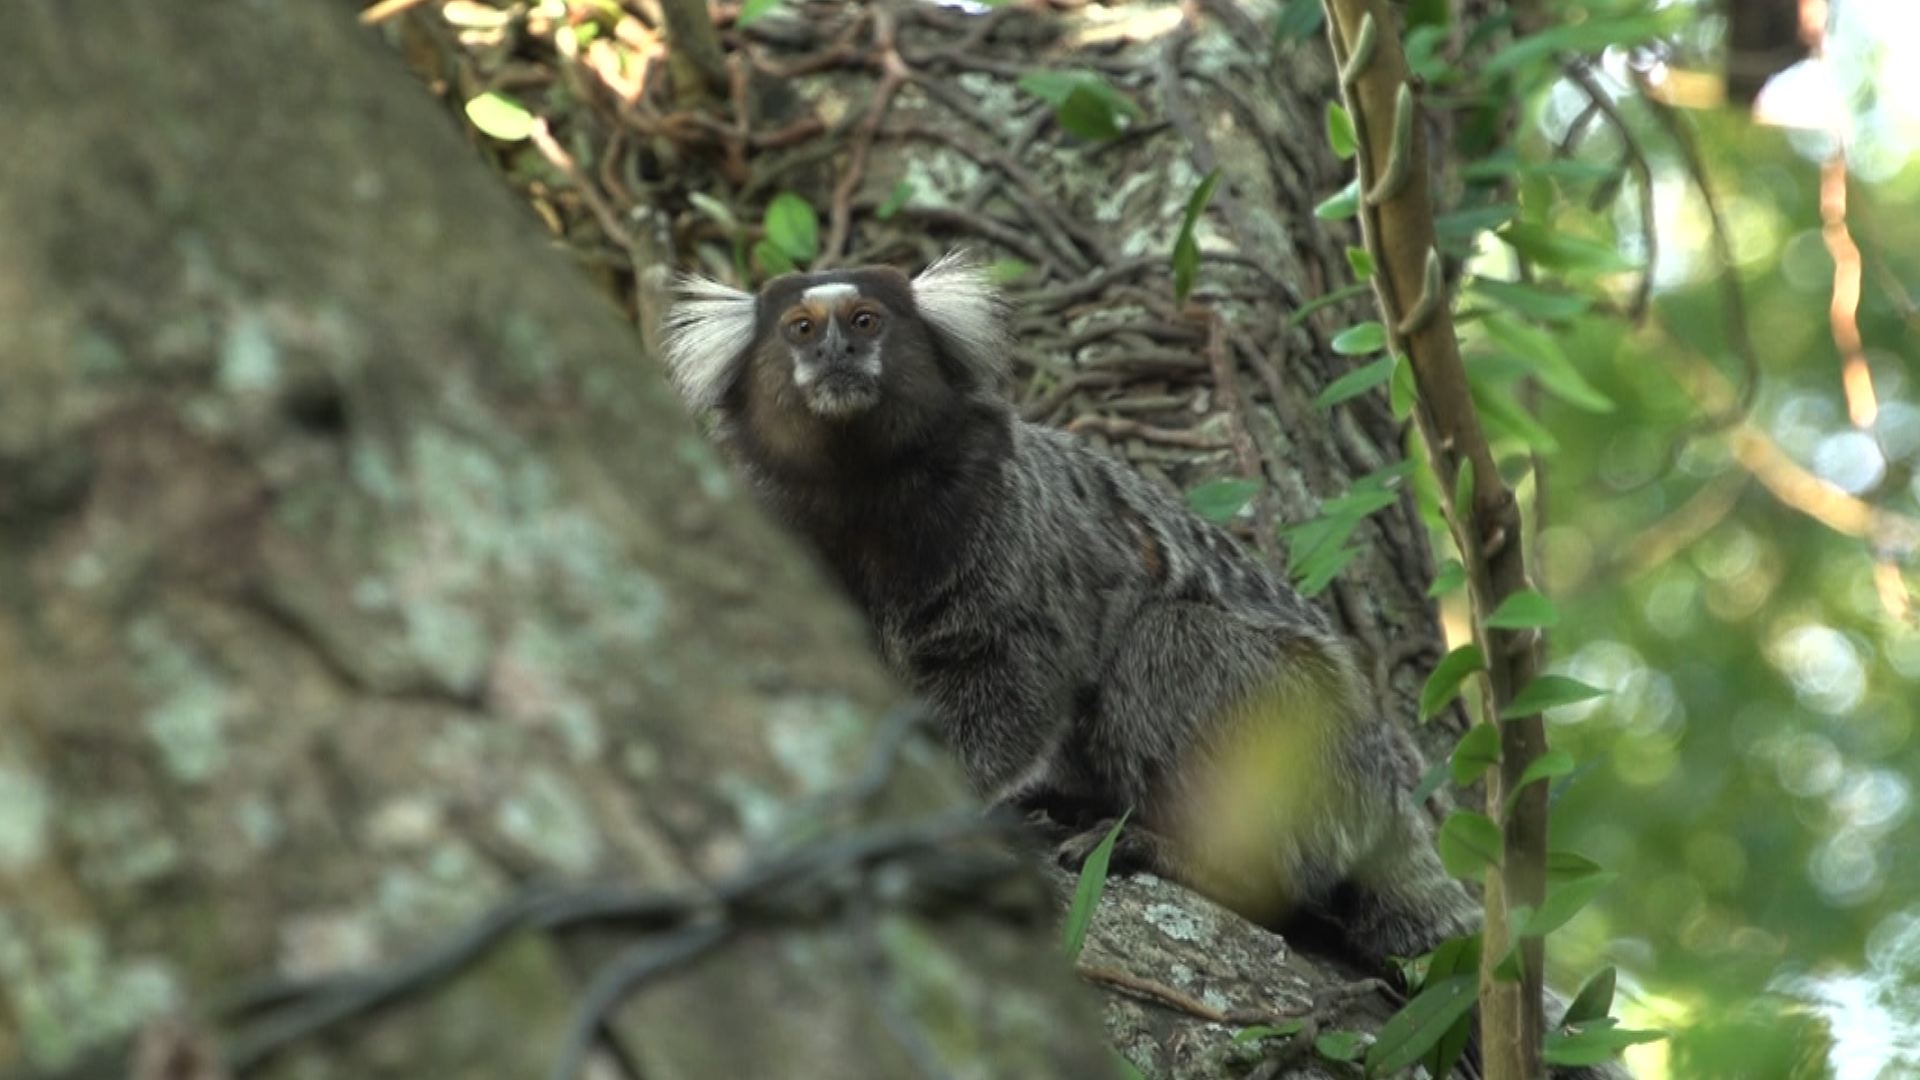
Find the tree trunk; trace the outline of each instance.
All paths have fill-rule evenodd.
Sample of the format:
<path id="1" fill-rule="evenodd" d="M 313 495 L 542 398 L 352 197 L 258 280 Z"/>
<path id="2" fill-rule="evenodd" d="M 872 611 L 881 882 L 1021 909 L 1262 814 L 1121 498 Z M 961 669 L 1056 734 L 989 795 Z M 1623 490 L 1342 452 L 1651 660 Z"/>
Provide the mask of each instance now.
<path id="1" fill-rule="evenodd" d="M 536 880 L 617 881 L 648 891 L 727 881 L 761 851 L 855 825 L 905 830 L 894 847 L 723 911 L 695 902 L 695 931 L 726 918 L 727 942 L 644 988 L 616 1018 L 618 1056 L 648 1077 L 907 1075 L 922 1060 L 1010 1077 L 1102 1075 L 1112 1063 L 1063 967 L 1031 962 L 1055 940 L 1036 887 L 1022 903 L 1017 877 L 962 905 L 921 904 L 928 851 L 979 860 L 920 821 L 975 817 L 946 764 L 913 752 L 871 799 L 832 815 L 810 798 L 841 785 L 868 760 L 877 716 L 900 697 L 866 652 L 864 632 L 804 559 L 745 503 L 614 313 L 554 256 L 412 81 L 340 5 L 309 0 L 259 7 L 32 1 L 16 12 L 0 89 L 15 148 L 0 165 L 0 887 L 0 1066 L 146 1076 L 537 1077 L 559 1060 L 584 979 L 640 933 L 510 933 L 468 965 L 323 1040 L 275 1041 L 293 985 L 251 991 L 249 1023 L 217 999 L 244 976 L 310 979 L 410 955 Z M 307 983 L 304 1009 L 338 1003 L 340 987 Z"/>
<path id="2" fill-rule="evenodd" d="M 47 1069 L 137 1029 L 150 1056 L 263 1039 L 213 1006 L 216 992 L 247 973 L 296 978 L 367 968 L 437 942 L 533 880 L 616 880 L 648 890 L 728 880 L 761 853 L 878 822 L 935 822 L 962 797 L 946 767 L 905 752 L 881 795 L 825 821 L 817 799 L 862 769 L 894 690 L 876 671 L 855 620 L 748 506 L 672 401 L 654 366 L 457 151 L 420 96 L 326 4 L 289 4 L 232 14 L 29 0 L 0 88 L 23 150 L 0 167 L 0 1059 Z M 1272 55 L 1257 6 L 1134 4 L 1050 16 L 1004 9 L 983 22 L 925 6 L 853 28 L 868 5 L 808 3 L 805 21 L 770 15 L 751 32 L 768 67 L 855 41 L 841 60 L 779 77 L 767 130 L 818 116 L 828 137 L 740 146 L 576 124 L 559 132 L 578 170 L 515 172 L 593 260 L 635 257 L 611 282 L 646 303 L 655 249 L 726 270 L 734 241 L 684 200 L 689 189 L 721 197 L 750 222 L 775 190 L 798 190 L 821 208 L 830 257 L 914 261 L 960 240 L 1031 265 L 1015 283 L 1030 414 L 1079 427 L 1175 485 L 1258 470 L 1268 481 L 1249 539 L 1260 544 L 1399 456 L 1403 433 L 1378 393 L 1326 412 L 1310 399 L 1349 366 L 1326 342 L 1365 311 L 1364 298 L 1287 325 L 1293 310 L 1348 281 L 1344 235 L 1309 212 L 1347 180 L 1319 128 L 1332 80 L 1318 35 Z M 728 944 L 649 983 L 618 1016 L 613 1060 L 653 1076 L 1097 1075 L 1108 1066 L 1085 1025 L 1018 884 L 978 873 L 959 908 L 838 884 L 810 907 L 730 910 Z M 1084 954 L 1104 980 L 1109 1040 L 1152 1076 L 1217 1076 L 1240 1015 L 1296 1015 L 1353 977 L 1173 886 L 1146 878 L 1112 882 Z M 638 929 L 520 933 L 412 998 L 263 1062 L 277 1075 L 537 1077 L 559 1056 L 584 985 Z M 1358 527 L 1359 555 L 1322 598 L 1364 655 L 1383 709 L 1406 718 L 1439 648 L 1423 528 L 1407 498 Z M 1066 137 L 1016 79 L 1034 66 L 1098 69 L 1140 104 L 1146 119 L 1108 144 Z M 1224 179 L 1202 224 L 1199 298 L 1229 328 L 1210 362 L 1207 328 L 1171 306 L 1167 254 L 1192 187 L 1216 165 Z M 860 862 L 867 883 L 980 861 L 919 831 L 901 859 Z M 1407 784 L 1460 727 L 1455 714 L 1415 733 L 1397 770 Z M 462 99 L 499 77 L 506 50 L 455 53 Z M 1380 1000 L 1339 999 L 1320 1025 L 1368 1029 L 1392 1010 Z M 865 123 L 888 65 L 882 28 L 906 73 L 884 117 Z M 598 116 L 634 117 L 563 68 Z M 905 181 L 913 192 L 896 215 L 875 213 Z M 411 25 L 450 40 L 430 7 Z"/>

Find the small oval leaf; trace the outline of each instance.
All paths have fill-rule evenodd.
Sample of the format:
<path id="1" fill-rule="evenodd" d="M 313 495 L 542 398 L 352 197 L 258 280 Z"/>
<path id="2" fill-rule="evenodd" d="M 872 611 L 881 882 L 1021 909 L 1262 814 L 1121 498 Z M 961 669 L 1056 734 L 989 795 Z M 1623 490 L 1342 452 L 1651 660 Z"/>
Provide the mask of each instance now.
<path id="1" fill-rule="evenodd" d="M 522 105 L 510 97 L 490 91 L 470 99 L 465 106 L 466 115 L 476 128 L 495 139 L 506 142 L 522 141 L 530 136 L 533 124 L 532 114 Z"/>
<path id="2" fill-rule="evenodd" d="M 812 260 L 818 253 L 818 221 L 814 210 L 802 197 L 790 192 L 782 192 L 769 203 L 764 221 L 767 240 L 796 264 L 803 264 Z"/>
<path id="3" fill-rule="evenodd" d="M 1452 650 L 1436 667 L 1423 688 L 1420 697 L 1420 715 L 1423 720 L 1431 717 L 1447 705 L 1457 694 L 1461 683 L 1470 675 L 1485 668 L 1484 652 L 1476 645 L 1469 643 Z"/>
<path id="4" fill-rule="evenodd" d="M 1538 677 L 1518 694 L 1500 713 L 1499 719 L 1508 720 L 1534 715 L 1547 709 L 1602 696 L 1609 692 L 1568 677 L 1549 674 Z"/>
<path id="5" fill-rule="evenodd" d="M 1348 328 L 1335 336 L 1330 344 L 1337 354 L 1352 356 L 1372 354 L 1386 346 L 1386 333 L 1384 325 L 1377 321 L 1370 320 Z"/>
<path id="6" fill-rule="evenodd" d="M 1501 830 L 1485 815 L 1470 811 L 1460 810 L 1450 815 L 1442 825 L 1438 838 L 1439 854 L 1449 873 L 1460 878 L 1477 878 L 1486 867 L 1498 865 L 1502 848 Z"/>
<path id="7" fill-rule="evenodd" d="M 1558 624 L 1559 616 L 1556 608 L 1547 597 L 1531 589 L 1523 589 L 1508 596 L 1487 619 L 1486 624 L 1489 628 L 1506 629 L 1549 628 Z"/>

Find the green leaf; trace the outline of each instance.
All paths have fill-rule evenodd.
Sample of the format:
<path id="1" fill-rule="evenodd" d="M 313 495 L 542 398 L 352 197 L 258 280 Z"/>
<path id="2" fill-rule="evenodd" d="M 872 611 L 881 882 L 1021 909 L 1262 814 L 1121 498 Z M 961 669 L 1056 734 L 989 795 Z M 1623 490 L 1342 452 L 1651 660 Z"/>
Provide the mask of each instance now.
<path id="1" fill-rule="evenodd" d="M 1557 625 L 1559 618 L 1557 610 L 1548 598 L 1534 590 L 1524 589 L 1509 595 L 1487 619 L 1486 624 L 1489 628 L 1504 629 L 1548 628 Z"/>
<path id="2" fill-rule="evenodd" d="M 1470 458 L 1462 458 L 1454 483 L 1453 502 L 1456 511 L 1463 519 L 1471 514 L 1471 509 L 1476 493 L 1476 482 L 1474 461 Z"/>
<path id="3" fill-rule="evenodd" d="M 1359 1058 L 1364 1048 L 1363 1036 L 1358 1033 L 1347 1031 L 1333 1031 L 1319 1036 L 1315 1042 L 1315 1049 L 1322 1057 L 1332 1061 L 1349 1062 Z"/>
<path id="4" fill-rule="evenodd" d="M 767 241 L 777 248 L 795 264 L 803 264 L 812 260 L 818 254 L 818 222 L 814 209 L 799 195 L 789 192 L 782 192 L 774 197 L 765 212 L 764 225 Z"/>
<path id="5" fill-rule="evenodd" d="M 1459 740 L 1449 759 L 1451 777 L 1456 785 L 1465 786 L 1472 783 L 1500 760 L 1500 730 L 1492 724 L 1477 723 Z"/>
<path id="6" fill-rule="evenodd" d="M 1610 965 L 1590 977 L 1577 994 L 1560 1021 L 1562 1026 L 1571 1026 L 1607 1018 L 1610 1012 L 1616 986 L 1616 969 Z"/>
<path id="7" fill-rule="evenodd" d="M 1288 0 L 1275 19 L 1274 36 L 1276 41 L 1305 39 L 1318 31 L 1323 24 L 1324 14 L 1321 0 Z"/>
<path id="8" fill-rule="evenodd" d="M 1328 140 L 1330 146 L 1337 157 L 1342 160 L 1350 159 L 1357 150 L 1357 139 L 1353 121 L 1345 108 L 1340 103 L 1331 101 L 1327 105 L 1325 120 Z"/>
<path id="9" fill-rule="evenodd" d="M 880 220 L 888 220 L 904 208 L 915 192 L 915 186 L 910 180 L 902 179 L 896 183 L 889 196 L 875 211 L 876 218 Z"/>
<path id="10" fill-rule="evenodd" d="M 1457 974 L 1432 982 L 1383 1025 L 1366 1055 L 1366 1068 L 1370 1074 L 1392 1073 L 1414 1064 L 1443 1038 L 1460 1018 L 1471 1010 L 1476 1000 L 1477 979 L 1471 974 Z"/>
<path id="11" fill-rule="evenodd" d="M 1132 810 L 1128 810 L 1113 826 L 1083 864 L 1063 930 L 1063 948 L 1069 964 L 1076 960 L 1083 946 L 1086 933 L 1104 890 L 1112 851 Z"/>
<path id="12" fill-rule="evenodd" d="M 1513 355 L 1525 361 L 1529 369 L 1547 390 L 1573 406 L 1595 413 L 1613 412 L 1614 402 L 1587 380 L 1551 335 L 1505 315 L 1489 314 L 1482 323 L 1490 339 Z"/>
<path id="13" fill-rule="evenodd" d="M 1289 316 L 1288 327 L 1298 327 L 1314 312 L 1328 306 L 1365 294 L 1371 287 L 1369 282 L 1359 282 L 1338 289 L 1309 301 L 1298 308 Z"/>
<path id="14" fill-rule="evenodd" d="M 1387 338 L 1384 324 L 1371 320 L 1348 328 L 1332 338 L 1331 347 L 1335 353 L 1351 356 L 1372 354 L 1385 347 Z"/>
<path id="15" fill-rule="evenodd" d="M 1483 422 L 1491 434 L 1517 440 L 1533 450 L 1543 454 L 1552 454 L 1558 452 L 1558 443 L 1551 433 L 1513 399 L 1509 392 L 1475 375 L 1484 375 L 1484 365 L 1475 364 L 1469 367 L 1471 395 Z"/>
<path id="16" fill-rule="evenodd" d="M 790 272 L 796 269 L 795 264 L 784 252 L 767 240 L 762 240 L 755 243 L 752 249 L 752 255 L 754 259 L 766 273 L 770 275 Z"/>
<path id="17" fill-rule="evenodd" d="M 1116 1051 L 1110 1049 L 1109 1053 L 1115 1066 L 1126 1080 L 1148 1080 L 1146 1074 L 1128 1058 Z"/>
<path id="18" fill-rule="evenodd" d="M 1621 254 L 1617 246 L 1580 237 L 1529 222 L 1517 221 L 1509 224 L 1497 235 L 1521 255 L 1540 267 L 1571 273 L 1614 273 L 1635 269 L 1637 265 Z"/>
<path id="19" fill-rule="evenodd" d="M 1327 386 L 1314 400 L 1314 405 L 1319 408 L 1326 409 L 1355 397 L 1387 381 L 1391 377 L 1395 361 L 1389 355 L 1348 372 Z"/>
<path id="20" fill-rule="evenodd" d="M 1499 865 L 1502 848 L 1502 835 L 1498 826 L 1484 815 L 1473 811 L 1459 810 L 1452 813 L 1443 823 L 1438 836 L 1439 854 L 1449 873 L 1456 877 L 1477 878 L 1486 867 Z"/>
<path id="21" fill-rule="evenodd" d="M 1564 850 L 1550 850 L 1547 854 L 1545 867 L 1548 880 L 1552 882 L 1567 881 L 1604 872 L 1603 868 L 1596 862 L 1576 852 Z"/>
<path id="22" fill-rule="evenodd" d="M 1417 77 L 1430 84 L 1444 81 L 1453 74 L 1450 65 L 1440 53 L 1450 33 L 1445 25 L 1430 24 L 1416 26 L 1407 33 L 1404 45 L 1409 70 Z"/>
<path id="23" fill-rule="evenodd" d="M 1424 720 L 1436 714 L 1457 696 L 1460 686 L 1467 677 L 1485 667 L 1484 654 L 1478 645 L 1469 643 L 1452 650 L 1436 666 L 1423 687 L 1420 697 L 1420 717 Z"/>
<path id="24" fill-rule="evenodd" d="M 1395 356 L 1396 363 L 1389 387 L 1389 396 L 1390 408 L 1396 420 L 1404 420 L 1410 415 L 1417 398 L 1417 382 L 1410 364 L 1403 357 Z"/>
<path id="25" fill-rule="evenodd" d="M 1564 750 L 1549 750 L 1533 760 L 1507 795 L 1505 802 L 1506 811 L 1510 813 L 1521 794 L 1530 784 L 1543 780 L 1548 780 L 1570 774 L 1576 765 L 1571 754 Z"/>
<path id="26" fill-rule="evenodd" d="M 1113 87 L 1103 76 L 1090 71 L 1032 71 L 1018 81 L 1021 88 L 1054 106 L 1056 120 L 1065 131 L 1080 137 L 1098 141 L 1112 138 L 1124 131 L 1129 121 L 1141 118 L 1145 115 L 1134 101 Z"/>
<path id="27" fill-rule="evenodd" d="M 1422 804 L 1445 783 L 1449 776 L 1449 763 L 1443 760 L 1434 763 L 1423 776 L 1413 793 L 1412 798 L 1415 804 Z"/>
<path id="28" fill-rule="evenodd" d="M 1615 17 L 1599 17 L 1563 24 L 1523 37 L 1496 53 L 1482 65 L 1480 75 L 1493 76 L 1527 65 L 1552 61 L 1555 54 L 1565 52 L 1580 53 L 1597 52 L 1607 47 L 1633 44 L 1653 38 L 1678 27 L 1680 19 L 1689 13 L 1679 9 L 1670 8 L 1661 12 L 1629 14 Z"/>
<path id="29" fill-rule="evenodd" d="M 1229 521 L 1241 512 L 1261 489 L 1262 482 L 1255 479 L 1221 478 L 1200 485 L 1187 493 L 1188 506 L 1199 516 L 1218 525 Z"/>
<path id="30" fill-rule="evenodd" d="M 995 284 L 1008 284 L 1025 276 L 1032 271 L 1031 265 L 1019 259 L 1006 258 L 997 260 L 987 266 L 987 277 Z"/>
<path id="31" fill-rule="evenodd" d="M 1582 295 L 1552 291 L 1526 284 L 1475 277 L 1471 286 L 1476 292 L 1508 310 L 1526 318 L 1549 322 L 1565 321 L 1586 313 L 1592 306 L 1592 298 Z"/>
<path id="32" fill-rule="evenodd" d="M 1340 548 L 1334 553 L 1303 568 L 1297 584 L 1298 590 L 1307 598 L 1315 597 L 1329 585 L 1360 553 L 1359 548 Z"/>
<path id="33" fill-rule="evenodd" d="M 1344 187 L 1315 206 L 1313 213 L 1317 218 L 1328 221 L 1341 220 L 1354 216 L 1359 206 L 1359 182 L 1357 177 Z"/>
<path id="34" fill-rule="evenodd" d="M 1513 219 L 1517 213 L 1517 207 L 1503 204 L 1491 206 L 1476 207 L 1454 211 L 1436 217 L 1434 224 L 1437 239 L 1444 243 L 1450 242 L 1464 244 L 1482 231 L 1497 228 Z"/>
<path id="35" fill-rule="evenodd" d="M 1667 1037 L 1667 1033 L 1658 1029 L 1640 1030 L 1623 1029 L 1595 1024 L 1575 1032 L 1550 1032 L 1546 1035 L 1542 1053 L 1542 1063 L 1559 1066 L 1581 1066 L 1598 1064 L 1611 1059 L 1621 1050 L 1629 1046 L 1656 1041 Z"/>
<path id="36" fill-rule="evenodd" d="M 1232 1040 L 1235 1043 L 1246 1043 L 1271 1038 L 1289 1037 L 1298 1034 L 1305 1026 L 1304 1021 L 1295 1020 L 1273 1025 L 1257 1025 L 1243 1029 L 1235 1034 Z"/>
<path id="37" fill-rule="evenodd" d="M 1524 922 L 1520 922 L 1520 934 L 1526 936 L 1544 936 L 1562 927 L 1602 891 L 1617 880 L 1618 874 L 1603 872 L 1565 882 L 1549 890 L 1545 900 Z"/>
<path id="38" fill-rule="evenodd" d="M 505 142 L 515 142 L 528 139 L 533 127 L 533 117 L 526 107 L 506 95 L 489 91 L 470 99 L 465 106 L 466 116 L 475 127 L 492 138 Z"/>
<path id="39" fill-rule="evenodd" d="M 1346 257 L 1356 278 L 1364 282 L 1372 276 L 1375 266 L 1372 256 L 1363 247 L 1347 247 L 1346 252 Z"/>
<path id="40" fill-rule="evenodd" d="M 1436 599 L 1451 593 L 1464 585 L 1466 577 L 1464 568 L 1458 560 L 1449 558 L 1442 563 L 1435 575 L 1434 579 L 1427 592 L 1427 597 Z"/>
<path id="41" fill-rule="evenodd" d="M 747 0 L 741 6 L 735 20 L 735 26 L 744 27 L 757 21 L 782 4 L 783 0 Z"/>
<path id="42" fill-rule="evenodd" d="M 1500 714 L 1500 720 L 1511 720 L 1531 716 L 1550 708 L 1586 700 L 1603 695 L 1609 692 L 1565 676 L 1547 674 L 1538 677 L 1518 693 Z"/>
<path id="43" fill-rule="evenodd" d="M 1176 304 L 1183 304 L 1190 293 L 1197 274 L 1200 254 L 1194 234 L 1198 222 L 1216 187 L 1220 174 L 1216 167 L 1203 178 L 1189 198 L 1181 226 L 1176 238 L 1172 256 L 1172 269 Z"/>

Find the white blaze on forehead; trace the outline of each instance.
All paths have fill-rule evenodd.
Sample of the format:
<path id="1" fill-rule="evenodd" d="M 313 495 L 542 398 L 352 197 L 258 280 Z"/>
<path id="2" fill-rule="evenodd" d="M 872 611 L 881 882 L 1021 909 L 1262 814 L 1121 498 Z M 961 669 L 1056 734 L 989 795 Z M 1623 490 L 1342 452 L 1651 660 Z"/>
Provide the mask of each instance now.
<path id="1" fill-rule="evenodd" d="M 853 284 L 836 282 L 814 285 L 804 290 L 801 295 L 801 300 L 819 303 L 831 303 L 838 300 L 845 300 L 859 295 L 859 288 Z"/>

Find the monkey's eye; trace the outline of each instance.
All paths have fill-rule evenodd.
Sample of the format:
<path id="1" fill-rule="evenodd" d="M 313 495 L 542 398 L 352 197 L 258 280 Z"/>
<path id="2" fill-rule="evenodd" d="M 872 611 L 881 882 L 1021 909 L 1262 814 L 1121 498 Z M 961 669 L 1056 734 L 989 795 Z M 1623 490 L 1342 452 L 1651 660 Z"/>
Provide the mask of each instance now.
<path id="1" fill-rule="evenodd" d="M 882 321 L 879 314 L 869 309 L 863 309 L 855 312 L 850 319 L 850 324 L 855 331 L 864 334 L 871 334 L 878 330 Z"/>
<path id="2" fill-rule="evenodd" d="M 804 316 L 797 316 L 785 322 L 785 329 L 789 338 L 797 342 L 803 342 L 812 338 L 816 332 L 817 326 L 811 318 Z"/>

